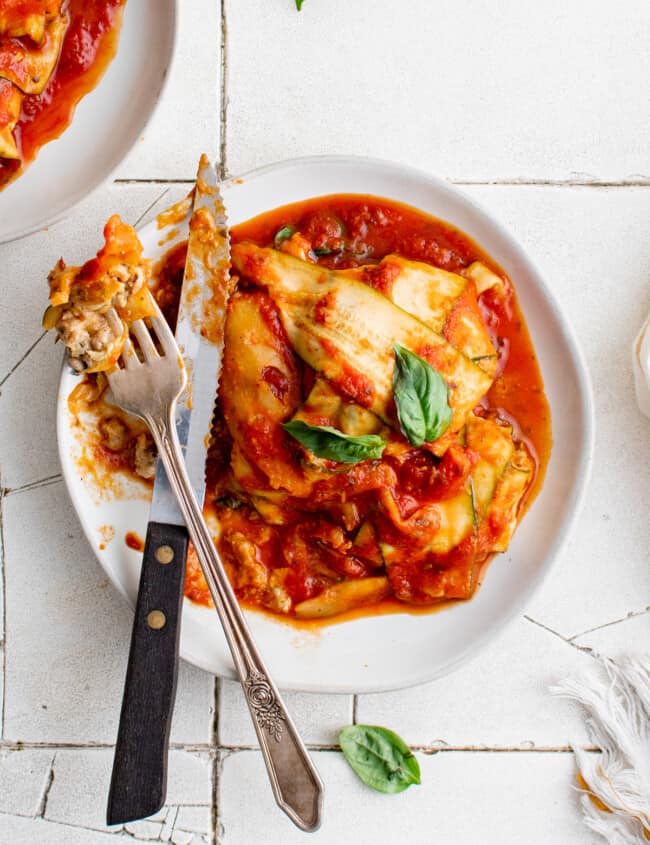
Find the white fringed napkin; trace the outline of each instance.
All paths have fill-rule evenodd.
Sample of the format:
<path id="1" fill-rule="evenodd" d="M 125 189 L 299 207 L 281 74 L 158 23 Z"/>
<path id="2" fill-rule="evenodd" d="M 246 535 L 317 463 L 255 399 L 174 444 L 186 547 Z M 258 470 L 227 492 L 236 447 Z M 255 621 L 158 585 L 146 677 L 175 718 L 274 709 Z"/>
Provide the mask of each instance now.
<path id="1" fill-rule="evenodd" d="M 590 672 L 578 680 L 571 679 L 551 689 L 553 693 L 573 700 L 581 705 L 587 716 L 586 724 L 591 742 L 602 750 L 594 753 L 573 747 L 581 778 L 585 786 L 582 802 L 586 824 L 612 845 L 647 845 L 650 841 L 650 657 L 622 659 L 618 662 L 599 658 Z"/>

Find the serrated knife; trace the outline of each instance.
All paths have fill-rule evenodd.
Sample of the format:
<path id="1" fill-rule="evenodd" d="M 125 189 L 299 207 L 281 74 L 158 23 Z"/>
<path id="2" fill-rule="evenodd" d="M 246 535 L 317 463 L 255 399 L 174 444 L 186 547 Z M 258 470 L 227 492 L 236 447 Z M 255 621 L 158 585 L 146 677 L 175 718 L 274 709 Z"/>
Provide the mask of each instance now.
<path id="1" fill-rule="evenodd" d="M 156 812 L 165 804 L 168 746 L 177 679 L 180 624 L 188 540 L 188 530 L 161 461 L 158 460 L 144 551 L 107 811 L 107 824 L 113 825 L 143 818 Z M 223 332 L 229 287 L 229 247 L 226 217 L 214 169 L 204 155 L 199 165 L 189 225 L 188 247 L 175 334 L 189 376 L 186 400 L 179 403 L 176 421 L 179 441 L 184 450 L 186 467 L 197 502 L 203 503 L 205 488 L 205 464 L 223 351 Z M 166 624 L 160 629 L 152 628 L 148 616 L 151 607 L 163 610 Z M 214 221 L 211 237 L 206 240 L 204 223 L 209 222 Z"/>

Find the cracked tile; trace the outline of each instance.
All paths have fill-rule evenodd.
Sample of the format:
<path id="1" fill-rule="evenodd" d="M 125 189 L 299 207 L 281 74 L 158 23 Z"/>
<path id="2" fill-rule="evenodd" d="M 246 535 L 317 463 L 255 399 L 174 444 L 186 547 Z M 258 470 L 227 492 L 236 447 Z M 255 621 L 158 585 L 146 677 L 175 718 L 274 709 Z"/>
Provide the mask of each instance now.
<path id="1" fill-rule="evenodd" d="M 60 467 L 58 456 L 56 433 L 56 396 L 62 361 L 61 346 L 54 347 L 54 336 L 46 336 L 35 348 L 16 373 L 2 386 L 0 402 L 0 464 L 2 468 L 2 482 L 5 487 L 11 488 L 59 473 Z M 30 415 L 30 425 L 25 424 L 26 414 Z"/>
<path id="2" fill-rule="evenodd" d="M 7 590 L 7 622 L 4 739 L 58 743 L 115 742 L 132 621 L 131 609 L 108 583 L 84 537 L 61 482 L 8 497 L 3 502 Z M 172 742 L 199 743 L 209 741 L 212 721 L 213 681 L 209 675 L 183 663 L 180 668 L 175 715 L 172 727 Z"/>
<path id="3" fill-rule="evenodd" d="M 637 655 L 650 652 L 650 612 L 646 612 L 580 635 L 574 641 L 577 646 L 591 649 L 597 654 L 613 658 L 624 655 Z"/>
<path id="4" fill-rule="evenodd" d="M 125 825 L 125 830 L 138 840 L 174 841 L 175 833 L 199 837 L 199 841 L 208 841 L 211 820 L 210 809 L 212 794 L 212 762 L 208 755 L 175 750 L 170 753 L 168 775 L 167 804 L 155 817 Z M 60 750 L 55 763 L 54 777 L 45 814 L 46 821 L 75 825 L 99 831 L 120 831 L 120 828 L 108 828 L 105 824 L 106 804 L 114 749 Z M 190 813 L 186 818 L 182 812 L 190 809 Z"/>
<path id="5" fill-rule="evenodd" d="M 0 829 L 4 838 L 3 842 L 11 843 L 11 845 L 127 845 L 133 845 L 135 839 L 127 834 L 113 834 L 100 832 L 73 825 L 53 823 L 40 819 L 26 818 L 14 815 L 0 814 Z"/>
<path id="6" fill-rule="evenodd" d="M 553 697 L 548 692 L 549 685 L 582 669 L 590 657 L 523 619 L 519 619 L 508 627 L 503 635 L 476 659 L 444 678 L 416 688 L 397 692 L 358 696 L 357 722 L 384 725 L 396 731 L 410 744 L 440 747 L 565 747 L 571 738 L 587 741 L 582 721 L 576 709 L 569 703 Z"/>
<path id="7" fill-rule="evenodd" d="M 336 738 L 341 727 L 350 723 L 352 715 L 352 695 L 318 695 L 290 692 L 283 692 L 283 696 L 290 713 L 304 741 L 309 744 L 331 745 L 337 742 Z M 235 682 L 223 680 L 220 685 L 219 704 L 219 741 L 222 746 L 258 745 L 255 733 L 240 685 Z"/>
<path id="8" fill-rule="evenodd" d="M 50 779 L 55 751 L 48 749 L 25 749 L 13 750 L 1 749 L 0 754 L 0 812 L 28 816 L 36 816 L 42 813 L 45 798 Z"/>
<path id="9" fill-rule="evenodd" d="M 314 758 L 325 785 L 324 819 L 321 829 L 310 836 L 310 842 L 355 845 L 361 841 L 383 843 L 399 840 L 420 844 L 435 842 L 444 845 L 473 845 L 478 841 L 484 843 L 512 843 L 525 841 L 527 845 L 547 845 L 551 842 L 565 842 L 574 845 L 594 845 L 593 837 L 580 820 L 577 793 L 572 788 L 574 769 L 572 755 L 561 753 L 440 753 L 428 756 L 418 754 L 423 783 L 395 796 L 380 795 L 362 785 L 339 754 L 334 752 L 316 752 Z M 259 751 L 239 751 L 225 758 L 220 780 L 220 845 L 262 841 L 267 845 L 287 845 L 304 842 L 304 836 L 274 804 Z"/>

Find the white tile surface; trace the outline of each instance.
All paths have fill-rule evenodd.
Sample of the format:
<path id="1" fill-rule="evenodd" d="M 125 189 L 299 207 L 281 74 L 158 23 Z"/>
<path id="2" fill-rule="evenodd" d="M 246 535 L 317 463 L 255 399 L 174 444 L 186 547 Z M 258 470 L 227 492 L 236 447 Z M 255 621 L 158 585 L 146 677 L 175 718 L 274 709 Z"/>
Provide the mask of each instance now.
<path id="1" fill-rule="evenodd" d="M 357 779 L 340 754 L 333 752 L 316 752 L 314 758 L 325 784 L 327 802 L 322 829 L 311 835 L 310 842 L 355 845 L 359 843 L 404 841 L 419 845 L 474 845 L 478 843 L 503 843 L 597 845 L 579 821 L 576 794 L 571 788 L 574 769 L 571 755 L 567 753 L 440 753 L 428 756 L 417 754 L 423 783 L 393 797 L 372 792 Z M 304 835 L 273 808 L 271 795 L 264 782 L 263 763 L 260 752 L 240 751 L 225 758 L 220 776 L 220 844 L 231 845 L 264 840 L 265 845 L 288 845 L 304 841 Z"/>
<path id="2" fill-rule="evenodd" d="M 49 749 L 22 749 L 16 750 L 2 749 L 0 753 L 0 813 L 12 813 L 27 816 L 36 816 L 41 812 L 52 775 L 52 766 L 56 752 Z"/>
<path id="3" fill-rule="evenodd" d="M 59 750 L 55 761 L 53 778 L 44 815 L 44 819 L 63 824 L 78 825 L 95 830 L 115 830 L 105 826 L 106 803 L 112 763 L 112 749 Z M 210 814 L 204 811 L 210 807 L 212 795 L 212 762 L 209 755 L 182 751 L 172 751 L 170 755 L 167 804 L 152 820 L 130 824 L 125 827 L 140 838 L 160 836 L 167 821 L 174 827 L 184 820 L 183 829 L 209 836 Z M 178 818 L 179 809 L 188 807 L 198 811 L 192 816 Z"/>
<path id="4" fill-rule="evenodd" d="M 650 182 L 648 102 L 650 8 L 644 0 L 629 0 L 623 11 L 602 0 L 530 4 L 412 0 L 405 14 L 393 0 L 351 5 L 340 0 L 307 0 L 299 15 L 292 1 L 226 0 L 228 103 L 221 103 L 221 3 L 217 0 L 179 2 L 179 47 L 162 105 L 142 140 L 116 173 L 121 182 L 100 190 L 67 220 L 20 242 L 0 246 L 0 487 L 15 490 L 58 473 L 53 425 L 54 389 L 59 363 L 47 338 L 17 366 L 39 336 L 48 270 L 61 253 L 72 264 L 95 253 L 106 216 L 118 210 L 128 222 L 145 221 L 188 190 L 167 180 L 192 180 L 199 152 L 220 157 L 221 109 L 226 106 L 227 167 L 231 173 L 299 154 L 354 153 L 393 158 L 460 181 Z M 650 303 L 650 188 L 547 187 L 517 184 L 476 186 L 465 189 L 511 229 L 538 263 L 577 331 L 595 386 L 598 435 L 594 476 L 574 536 L 548 582 L 527 611 L 535 623 L 519 618 L 482 657 L 445 679 L 414 690 L 358 698 L 356 720 L 388 724 L 418 747 L 522 748 L 518 752 L 454 751 L 420 756 L 424 785 L 390 799 L 362 788 L 337 752 L 314 752 L 327 789 L 324 825 L 313 841 L 462 845 L 469 842 L 598 845 L 582 825 L 575 797 L 571 754 L 539 751 L 585 737 L 578 713 L 546 693 L 548 685 L 581 669 L 595 652 L 611 655 L 650 649 L 650 530 L 646 516 L 650 477 L 645 471 L 650 424 L 634 408 L 628 347 Z M 213 813 L 220 819 L 219 845 L 304 840 L 273 804 L 259 751 L 228 752 L 228 747 L 255 743 L 239 688 L 222 683 L 217 723 L 223 756 L 216 807 L 212 790 L 214 679 L 191 667 L 181 666 L 172 741 L 193 749 L 174 749 L 170 758 L 168 806 L 154 818 L 107 834 L 102 821 L 113 748 L 85 747 L 114 742 L 132 617 L 96 564 L 60 482 L 3 496 L 1 503 L 4 555 L 0 693 L 4 684 L 4 721 L 0 743 L 0 845 L 106 845 L 151 839 L 188 845 L 210 841 Z M 307 742 L 329 746 L 352 717 L 351 697 L 291 695 L 287 701 Z M 17 750 L 17 742 L 47 744 Z"/>
<path id="5" fill-rule="evenodd" d="M 181 751 L 171 751 L 167 805 L 151 819 L 111 828 L 105 826 L 106 797 L 111 771 L 112 749 L 58 749 L 51 768 L 53 752 L 30 750 L 3 752 L 0 757 L 0 840 L 2 844 L 49 845 L 53 843 L 90 843 L 148 841 L 171 842 L 175 845 L 205 845 L 211 838 L 212 762 L 210 755 Z"/>
<path id="6" fill-rule="evenodd" d="M 398 731 L 408 743 L 433 747 L 562 747 L 568 745 L 569 739 L 587 740 L 580 716 L 568 702 L 548 696 L 548 686 L 579 671 L 592 660 L 589 656 L 522 618 L 508 627 L 505 633 L 481 656 L 447 677 L 415 689 L 374 695 L 358 696 L 357 723 L 384 725 Z"/>
<path id="7" fill-rule="evenodd" d="M 352 695 L 317 695 L 286 692 L 283 696 L 288 709 L 305 743 L 325 746 L 336 744 L 339 730 L 352 721 Z M 257 745 L 257 740 L 241 689 L 239 684 L 229 681 L 221 681 L 219 693 L 219 741 L 222 746 L 238 746 Z"/>
<path id="8" fill-rule="evenodd" d="M 47 486 L 9 496 L 3 501 L 7 594 L 6 677 L 4 738 L 14 741 L 60 743 L 113 742 L 116 734 L 130 634 L 132 615 L 122 598 L 108 584 L 83 536 L 61 481 Z M 210 739 L 213 697 L 212 678 L 184 664 L 180 673 L 176 714 L 172 730 L 172 742 L 205 743 Z"/>
<path id="9" fill-rule="evenodd" d="M 152 120 L 138 143 L 114 175 L 121 179 L 195 179 L 198 157 L 204 151 L 214 162 L 219 160 L 220 131 L 221 65 L 221 0 L 192 0 L 177 3 L 177 44 L 174 59 L 168 73 L 165 90 Z"/>
<path id="10" fill-rule="evenodd" d="M 650 75 L 650 8 L 644 0 L 628 0 L 623 14 L 609 3 L 582 0 L 530 3 L 508 0 L 498 3 L 412 0 L 406 10 L 388 0 L 351 6 L 347 0 L 307 0 L 299 16 L 291 3 L 260 3 L 256 0 L 227 0 L 228 40 L 228 168 L 233 174 L 264 163 L 300 155 L 337 152 L 390 158 L 426 168 L 453 179 L 633 179 L 650 177 L 647 87 L 640 82 Z"/>

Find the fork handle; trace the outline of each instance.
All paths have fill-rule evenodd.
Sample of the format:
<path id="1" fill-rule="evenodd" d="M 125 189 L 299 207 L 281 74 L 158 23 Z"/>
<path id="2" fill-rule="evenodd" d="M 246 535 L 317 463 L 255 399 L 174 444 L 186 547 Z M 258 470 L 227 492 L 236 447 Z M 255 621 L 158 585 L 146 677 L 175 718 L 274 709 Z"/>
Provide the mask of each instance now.
<path id="1" fill-rule="evenodd" d="M 169 480 L 182 512 L 227 639 L 264 758 L 276 802 L 298 827 L 306 831 L 314 831 L 320 824 L 323 786 L 319 776 L 254 642 L 194 494 L 183 462 L 174 424 L 175 403 L 165 419 L 146 419 L 155 441 Z"/>

